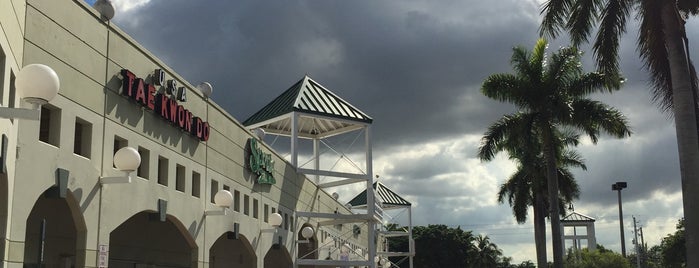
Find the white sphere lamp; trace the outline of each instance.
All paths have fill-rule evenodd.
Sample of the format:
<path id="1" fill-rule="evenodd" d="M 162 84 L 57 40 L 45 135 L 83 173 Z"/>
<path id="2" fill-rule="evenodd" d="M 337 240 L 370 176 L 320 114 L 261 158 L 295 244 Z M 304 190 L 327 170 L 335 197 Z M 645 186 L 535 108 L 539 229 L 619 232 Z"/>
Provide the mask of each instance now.
<path id="1" fill-rule="evenodd" d="M 60 83 L 58 76 L 54 70 L 47 66 L 42 64 L 29 64 L 21 69 L 16 78 L 15 85 L 24 100 L 33 104 L 42 105 L 53 99 L 59 91 Z"/>
<path id="2" fill-rule="evenodd" d="M 110 20 L 114 17 L 115 13 L 115 9 L 113 5 L 110 0 L 97 0 L 93 5 L 93 6 L 101 15 L 105 20 Z"/>
<path id="3" fill-rule="evenodd" d="M 213 88 L 211 84 L 207 82 L 200 83 L 197 87 L 204 96 L 205 98 L 209 98 L 211 96 L 213 92 Z"/>
<path id="4" fill-rule="evenodd" d="M 216 206 L 225 208 L 229 208 L 233 203 L 233 196 L 230 191 L 223 189 L 222 189 L 215 194 L 214 198 L 214 202 Z"/>
<path id="5" fill-rule="evenodd" d="M 254 134 L 259 140 L 263 140 L 266 134 L 264 130 L 261 128 L 257 128 L 253 130 Z"/>
<path id="6" fill-rule="evenodd" d="M 351 249 L 350 245 L 348 244 L 344 244 L 341 249 L 341 253 L 349 253 Z"/>
<path id="7" fill-rule="evenodd" d="M 115 167 L 119 170 L 129 172 L 135 171 L 140 165 L 141 161 L 141 157 L 137 150 L 131 147 L 123 147 L 114 154 L 114 158 L 113 162 Z"/>
<path id="8" fill-rule="evenodd" d="M 312 227 L 308 226 L 307 226 L 303 228 L 302 227 L 301 234 L 303 238 L 308 240 L 309 239 L 314 235 L 314 230 Z"/>
<path id="9" fill-rule="evenodd" d="M 273 227 L 277 227 L 281 226 L 283 220 L 282 216 L 278 213 L 273 213 L 269 215 L 269 224 L 273 226 Z"/>

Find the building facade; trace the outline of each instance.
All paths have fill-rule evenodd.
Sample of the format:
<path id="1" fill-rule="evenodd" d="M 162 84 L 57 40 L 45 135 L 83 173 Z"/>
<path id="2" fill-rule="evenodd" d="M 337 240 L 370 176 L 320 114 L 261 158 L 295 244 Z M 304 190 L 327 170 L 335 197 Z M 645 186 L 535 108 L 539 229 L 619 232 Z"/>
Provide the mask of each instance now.
<path id="1" fill-rule="evenodd" d="M 14 85 L 14 79 L 23 66 L 36 63 L 51 66 L 62 82 L 58 96 L 42 107 L 40 120 L 0 119 L 0 129 L 3 139 L 2 169 L 0 175 L 0 252 L 4 267 L 292 267 L 297 258 L 319 258 L 339 253 L 339 248 L 347 244 L 359 259 L 367 249 L 367 237 L 352 235 L 354 225 L 319 226 L 316 219 L 297 217 L 296 211 L 348 214 L 352 212 L 312 182 L 240 124 L 237 120 L 119 29 L 101 18 L 95 10 L 81 0 L 1 0 L 0 5 L 0 107 L 26 107 Z M 113 164 L 115 151 L 128 146 L 139 151 L 141 162 L 128 183 L 100 183 L 103 177 L 124 176 Z M 206 211 L 220 211 L 213 197 L 221 190 L 229 190 L 234 200 L 226 215 L 215 215 Z M 315 231 L 307 243 L 300 243 L 302 227 L 311 226 Z M 251 158 L 263 159 L 264 174 L 251 169 Z M 269 215 L 279 213 L 283 220 L 278 229 L 269 224 Z"/>

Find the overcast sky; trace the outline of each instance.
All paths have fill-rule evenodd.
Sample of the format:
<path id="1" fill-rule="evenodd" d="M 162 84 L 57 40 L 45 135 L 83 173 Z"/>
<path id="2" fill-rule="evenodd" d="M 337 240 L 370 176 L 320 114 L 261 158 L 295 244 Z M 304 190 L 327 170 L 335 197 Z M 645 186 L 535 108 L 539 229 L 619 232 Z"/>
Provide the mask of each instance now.
<path id="1" fill-rule="evenodd" d="M 373 118 L 374 171 L 386 185 L 413 203 L 413 218 L 416 225 L 443 224 L 485 234 L 517 262 L 535 259 L 532 222 L 516 225 L 508 205 L 496 203 L 496 191 L 516 167 L 503 154 L 490 163 L 482 163 L 475 156 L 480 139 L 489 124 L 515 108 L 511 105 L 490 100 L 480 94 L 480 84 L 492 73 L 512 72 L 509 62 L 513 46 L 522 45 L 530 49 L 538 37 L 540 0 L 458 1 L 403 0 L 399 1 L 304 1 L 300 0 L 270 1 L 112 0 L 118 8 L 114 23 L 194 85 L 207 80 L 214 86 L 213 100 L 223 107 L 239 121 L 243 121 L 300 79 L 305 73 Z M 581 188 L 581 199 L 575 202 L 575 210 L 596 218 L 597 242 L 612 250 L 620 251 L 617 198 L 610 185 L 617 181 L 627 181 L 629 185 L 623 192 L 627 252 L 632 250 L 633 214 L 643 227 L 645 241 L 650 245 L 659 244 L 660 238 L 673 231 L 682 213 L 677 149 L 673 123 L 651 101 L 645 72 L 635 50 L 636 30 L 633 24 L 621 44 L 622 69 L 628 81 L 620 92 L 594 97 L 620 109 L 628 118 L 635 134 L 624 140 L 603 137 L 596 146 L 585 141 L 578 149 L 586 159 L 588 171 L 574 171 Z M 688 30 L 689 40 L 699 40 L 699 26 L 690 23 Z M 339 190 L 342 199 L 349 200 L 356 192 Z M 567 43 L 565 39 L 552 41 L 551 50 Z M 591 72 L 590 59 L 586 58 L 585 66 Z"/>

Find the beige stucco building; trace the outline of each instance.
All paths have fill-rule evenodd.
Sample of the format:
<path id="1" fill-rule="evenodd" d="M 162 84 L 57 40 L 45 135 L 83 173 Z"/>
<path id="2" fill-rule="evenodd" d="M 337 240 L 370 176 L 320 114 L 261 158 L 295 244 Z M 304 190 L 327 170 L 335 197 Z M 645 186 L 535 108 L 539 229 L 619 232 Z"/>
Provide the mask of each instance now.
<path id="1" fill-rule="evenodd" d="M 257 267 L 292 267 L 299 255 L 311 258 L 338 257 L 332 247 L 318 251 L 322 244 L 349 245 L 354 253 L 350 259 L 365 258 L 369 240 L 365 235 L 372 224 L 343 224 L 320 226 L 317 219 L 297 216 L 298 211 L 351 214 L 350 210 L 338 202 L 262 142 L 257 146 L 272 159 L 274 184 L 261 184 L 250 168 L 250 140 L 256 137 L 234 118 L 118 28 L 101 19 L 96 11 L 81 0 L 0 0 L 0 107 L 26 106 L 12 81 L 23 66 L 36 63 L 51 66 L 61 81 L 59 95 L 42 107 L 40 120 L 0 119 L 0 131 L 3 137 L 2 169 L 0 173 L 0 251 L 3 267 L 36 267 L 40 262 L 46 267 Z M 119 149 L 127 146 L 136 149 L 141 157 L 141 165 L 132 175 L 130 183 L 101 184 L 99 178 L 124 175 L 113 166 L 113 155 Z M 230 190 L 234 200 L 226 215 L 205 215 L 206 211 L 221 210 L 214 204 L 213 196 L 221 189 Z M 297 243 L 303 226 L 311 226 L 316 230 L 310 243 Z M 283 223 L 276 230 L 268 223 L 270 214 L 276 212 L 283 216 Z M 186 91 L 186 101 L 175 101 L 180 86 Z M 170 96 L 167 92 L 168 79 L 176 82 L 175 92 Z"/>

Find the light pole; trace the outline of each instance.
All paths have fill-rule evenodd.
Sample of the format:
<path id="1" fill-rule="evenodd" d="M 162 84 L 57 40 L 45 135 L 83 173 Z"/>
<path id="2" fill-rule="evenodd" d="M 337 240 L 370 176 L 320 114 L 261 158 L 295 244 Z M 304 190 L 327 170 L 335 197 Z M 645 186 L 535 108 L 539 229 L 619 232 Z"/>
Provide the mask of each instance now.
<path id="1" fill-rule="evenodd" d="M 617 182 L 614 184 L 612 184 L 612 190 L 614 191 L 618 191 L 619 216 L 620 224 L 621 247 L 622 257 L 626 257 L 625 242 L 624 234 L 623 221 L 622 203 L 621 198 L 621 190 L 628 187 L 626 182 Z"/>

